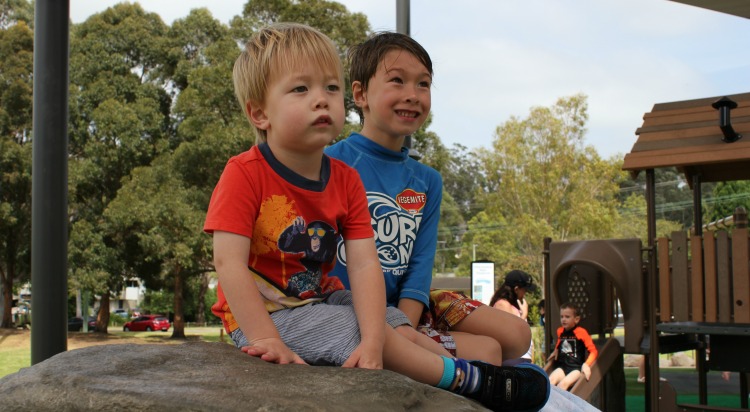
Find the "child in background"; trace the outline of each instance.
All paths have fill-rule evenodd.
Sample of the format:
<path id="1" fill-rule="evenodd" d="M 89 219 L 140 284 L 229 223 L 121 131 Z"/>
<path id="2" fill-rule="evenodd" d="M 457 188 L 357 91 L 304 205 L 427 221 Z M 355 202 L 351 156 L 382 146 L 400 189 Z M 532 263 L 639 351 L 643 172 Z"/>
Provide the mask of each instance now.
<path id="1" fill-rule="evenodd" d="M 590 379 L 591 372 L 590 368 L 593 364 L 598 354 L 597 349 L 587 331 L 578 325 L 580 318 L 577 308 L 571 304 L 566 303 L 560 306 L 560 317 L 562 326 L 558 328 L 557 333 L 558 338 L 555 349 L 547 361 L 555 359 L 555 368 L 550 375 L 550 382 L 564 390 L 568 390 L 579 378 L 582 372 L 587 381 Z"/>
<path id="2" fill-rule="evenodd" d="M 362 130 L 326 149 L 326 154 L 343 161 L 358 171 L 366 189 L 378 253 L 386 285 L 387 304 L 402 310 L 418 330 L 445 348 L 442 354 L 480 360 L 499 365 L 506 359 L 518 358 L 528 349 L 531 336 L 529 325 L 513 315 L 497 311 L 458 292 L 430 289 L 442 195 L 442 179 L 437 171 L 410 158 L 404 144 L 405 137 L 417 131 L 427 119 L 431 106 L 432 63 L 429 55 L 420 44 L 407 35 L 382 31 L 349 51 L 353 98 L 360 115 Z M 349 288 L 348 270 L 350 251 L 339 242 L 338 262 L 332 273 Z"/>
<path id="3" fill-rule="evenodd" d="M 437 356 L 393 330 L 410 322 L 397 308 L 386 308 L 382 273 L 376 251 L 363 186 L 355 170 L 323 154 L 323 150 L 342 130 L 344 121 L 343 74 L 338 55 L 330 39 L 311 27 L 283 22 L 255 32 L 236 62 L 233 75 L 237 97 L 257 136 L 257 145 L 229 160 L 212 196 L 203 230 L 213 234 L 214 262 L 219 279 L 218 302 L 212 307 L 237 347 L 247 354 L 277 364 L 295 363 L 394 370 L 418 381 L 470 397 L 495 410 L 537 410 L 545 404 L 550 389 L 547 377 L 530 368 L 503 368 L 480 362 Z M 352 291 L 345 290 L 338 278 L 328 276 L 335 259 L 336 237 L 341 236 L 348 252 L 347 269 Z"/>

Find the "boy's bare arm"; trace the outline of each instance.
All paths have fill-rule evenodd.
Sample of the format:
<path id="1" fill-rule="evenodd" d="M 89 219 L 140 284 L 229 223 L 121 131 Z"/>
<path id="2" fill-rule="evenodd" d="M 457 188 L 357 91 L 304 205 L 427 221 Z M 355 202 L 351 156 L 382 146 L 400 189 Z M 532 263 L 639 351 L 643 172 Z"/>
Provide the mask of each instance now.
<path id="1" fill-rule="evenodd" d="M 413 299 L 407 298 L 403 298 L 399 300 L 398 307 L 409 319 L 412 323 L 412 325 L 415 329 L 417 327 L 423 311 L 425 307 L 423 303 Z"/>
<path id="2" fill-rule="evenodd" d="M 256 356 L 269 362 L 282 364 L 293 363 L 305 363 L 298 355 L 293 352 L 283 343 L 277 330 L 263 303 L 261 296 L 247 266 L 251 240 L 247 237 L 227 232 L 217 231 L 213 234 L 214 256 L 214 264 L 225 295 L 233 314 L 251 346 L 242 348 L 243 352 Z"/>
<path id="3" fill-rule="evenodd" d="M 345 245 L 347 253 L 347 269 L 352 291 L 355 312 L 358 320 L 362 342 L 349 359 L 344 363 L 345 367 L 360 367 L 372 369 L 382 369 L 382 354 L 385 337 L 385 311 L 386 305 L 384 280 L 373 237 L 368 239 L 346 240 Z"/>

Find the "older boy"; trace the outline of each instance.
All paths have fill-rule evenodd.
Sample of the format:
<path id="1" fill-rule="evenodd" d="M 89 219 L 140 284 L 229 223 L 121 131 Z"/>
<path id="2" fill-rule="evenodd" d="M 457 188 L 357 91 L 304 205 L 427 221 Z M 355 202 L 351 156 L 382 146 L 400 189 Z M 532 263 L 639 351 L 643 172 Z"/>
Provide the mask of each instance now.
<path id="1" fill-rule="evenodd" d="M 230 159 L 213 193 L 204 228 L 214 236 L 214 261 L 220 284 L 217 303 L 212 307 L 237 346 L 245 353 L 275 363 L 310 363 L 393 370 L 422 382 L 469 396 L 496 410 L 538 410 L 546 399 L 537 394 L 549 394 L 549 381 L 531 369 L 498 368 L 487 364 L 437 356 L 405 338 L 392 328 L 410 324 L 408 319 L 397 308 L 386 309 L 382 274 L 374 245 L 364 190 L 356 172 L 343 163 L 323 155 L 323 148 L 342 130 L 344 119 L 341 65 L 331 40 L 308 25 L 276 24 L 256 32 L 235 64 L 234 77 L 236 95 L 258 138 L 259 145 Z M 328 277 L 336 244 L 330 240 L 341 235 L 349 252 L 348 271 L 352 292 L 346 291 L 337 279 Z"/>
<path id="2" fill-rule="evenodd" d="M 432 62 L 429 55 L 420 44 L 407 35 L 382 31 L 349 52 L 353 97 L 363 125 L 362 130 L 326 149 L 326 155 L 342 160 L 359 172 L 366 190 L 375 238 L 386 284 L 387 303 L 402 310 L 419 330 L 439 343 L 454 356 L 481 360 L 499 365 L 505 360 L 520 357 L 529 347 L 531 336 L 528 324 L 516 317 L 489 307 L 456 292 L 430 290 L 442 193 L 442 179 L 437 171 L 410 158 L 403 144 L 406 136 L 415 133 L 427 118 L 431 107 Z M 342 279 L 345 286 L 349 286 L 347 274 L 349 249 L 339 244 L 338 263 L 332 274 Z"/>

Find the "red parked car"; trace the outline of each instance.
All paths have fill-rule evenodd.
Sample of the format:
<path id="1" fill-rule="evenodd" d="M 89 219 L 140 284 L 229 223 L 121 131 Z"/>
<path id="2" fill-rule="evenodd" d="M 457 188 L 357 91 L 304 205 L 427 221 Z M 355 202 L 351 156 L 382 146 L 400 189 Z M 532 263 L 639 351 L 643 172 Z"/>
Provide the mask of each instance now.
<path id="1" fill-rule="evenodd" d="M 170 326 L 169 320 L 163 315 L 142 315 L 126 323 L 123 327 L 123 331 L 127 332 L 130 331 L 153 331 L 160 330 L 166 332 Z"/>

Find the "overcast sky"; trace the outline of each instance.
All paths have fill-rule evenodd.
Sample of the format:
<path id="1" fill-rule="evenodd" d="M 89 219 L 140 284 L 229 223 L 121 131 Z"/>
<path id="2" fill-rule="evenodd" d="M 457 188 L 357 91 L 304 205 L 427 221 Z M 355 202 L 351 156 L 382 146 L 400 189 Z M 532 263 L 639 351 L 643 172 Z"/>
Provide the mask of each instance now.
<path id="1" fill-rule="evenodd" d="M 636 139 L 634 132 L 642 123 L 642 115 L 658 103 L 750 92 L 750 20 L 664 0 L 537 0 L 515 1 L 481 0 L 411 0 L 410 34 L 425 47 L 432 57 L 435 73 L 432 100 L 433 123 L 430 130 L 435 131 L 447 147 L 460 143 L 471 148 L 490 147 L 497 127 L 513 116 L 526 117 L 533 106 L 551 106 L 558 98 L 580 93 L 588 95 L 589 119 L 586 143 L 595 147 L 602 157 L 621 156 L 630 151 Z M 167 24 L 186 16 L 191 8 L 206 7 L 224 24 L 241 12 L 246 0 L 150 0 L 139 2 L 146 10 L 158 13 Z M 396 0 L 339 0 L 349 11 L 365 13 L 373 30 L 396 30 Z M 71 19 L 76 24 L 118 2 L 111 0 L 71 0 Z"/>

